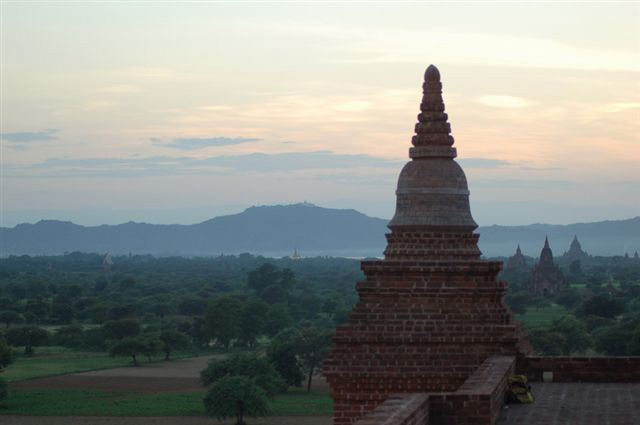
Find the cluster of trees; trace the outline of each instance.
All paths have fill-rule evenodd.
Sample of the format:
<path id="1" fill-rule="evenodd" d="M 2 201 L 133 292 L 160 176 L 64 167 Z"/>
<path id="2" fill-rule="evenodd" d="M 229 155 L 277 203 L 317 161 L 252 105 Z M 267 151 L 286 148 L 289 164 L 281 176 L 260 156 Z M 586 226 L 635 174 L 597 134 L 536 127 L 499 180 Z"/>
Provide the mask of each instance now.
<path id="1" fill-rule="evenodd" d="M 25 355 L 32 355 L 38 346 L 53 345 L 79 350 L 110 352 L 111 356 L 128 356 L 136 366 L 141 356 L 154 357 L 162 354 L 167 361 L 178 350 L 198 350 L 210 348 L 252 350 L 263 349 L 268 345 L 276 368 L 285 375 L 288 385 L 300 385 L 305 377 L 309 385 L 326 348 L 318 349 L 320 342 L 326 345 L 335 326 L 345 320 L 356 298 L 354 282 L 361 277 L 358 260 L 328 258 L 274 260 L 246 255 L 209 258 L 157 258 L 145 256 L 115 257 L 113 271 L 103 272 L 99 255 L 75 253 L 56 257 L 11 257 L 0 260 L 0 325 L 10 346 L 22 347 Z"/>
<path id="2" fill-rule="evenodd" d="M 209 387 L 204 400 L 205 412 L 219 420 L 235 416 L 237 425 L 242 425 L 244 416 L 263 416 L 269 413 L 268 399 L 286 391 L 289 386 L 301 386 L 306 374 L 308 392 L 311 388 L 311 383 L 314 373 L 321 365 L 331 346 L 332 332 L 315 328 L 306 324 L 300 327 L 284 329 L 273 338 L 266 355 L 247 353 L 234 354 L 222 360 L 214 360 L 200 373 L 202 384 Z"/>
<path id="3" fill-rule="evenodd" d="M 511 276 L 507 273 L 502 277 L 509 281 L 510 287 L 505 301 L 515 313 L 523 314 L 530 310 L 545 308 L 553 304 L 560 305 L 566 309 L 567 315 L 556 320 L 546 326 L 530 327 L 529 336 L 538 352 L 545 355 L 563 355 L 580 354 L 592 351 L 607 355 L 640 355 L 640 264 L 636 264 L 632 261 L 612 262 L 606 266 L 596 264 L 584 269 L 577 260 L 566 269 L 567 285 L 550 298 L 533 296 L 526 288 L 526 281 L 518 280 L 518 276 Z"/>
<path id="4" fill-rule="evenodd" d="M 202 317 L 211 299 L 225 295 L 237 298 L 254 298 L 264 303 L 295 322 L 304 319 L 313 320 L 318 316 L 327 321 L 341 322 L 357 298 L 352 284 L 362 276 L 356 260 L 328 258 L 303 259 L 296 261 L 289 259 L 272 260 L 245 254 L 238 256 L 223 256 L 209 259 L 159 258 L 140 256 L 114 258 L 113 272 L 102 272 L 101 257 L 91 254 L 71 254 L 58 257 L 11 257 L 0 260 L 0 323 L 6 326 L 20 325 L 61 326 L 73 324 L 101 324 L 122 315 L 121 310 L 125 310 L 143 324 L 156 324 L 167 318 L 187 318 Z"/>
<path id="5" fill-rule="evenodd" d="M 0 332 L 0 372 L 13 361 L 12 351 L 6 341 L 4 335 Z M 7 385 L 0 375 L 0 403 L 8 396 Z"/>

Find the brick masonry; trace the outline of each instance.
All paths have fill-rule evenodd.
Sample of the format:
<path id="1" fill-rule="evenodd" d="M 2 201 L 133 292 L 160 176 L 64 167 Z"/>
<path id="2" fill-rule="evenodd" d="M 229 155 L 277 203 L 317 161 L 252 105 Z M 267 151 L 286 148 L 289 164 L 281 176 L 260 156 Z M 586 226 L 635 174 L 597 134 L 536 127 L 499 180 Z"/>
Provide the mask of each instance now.
<path id="1" fill-rule="evenodd" d="M 355 425 L 427 425 L 429 418 L 429 396 L 425 394 L 396 394 L 390 396 L 381 404 L 363 418 L 357 421 Z"/>

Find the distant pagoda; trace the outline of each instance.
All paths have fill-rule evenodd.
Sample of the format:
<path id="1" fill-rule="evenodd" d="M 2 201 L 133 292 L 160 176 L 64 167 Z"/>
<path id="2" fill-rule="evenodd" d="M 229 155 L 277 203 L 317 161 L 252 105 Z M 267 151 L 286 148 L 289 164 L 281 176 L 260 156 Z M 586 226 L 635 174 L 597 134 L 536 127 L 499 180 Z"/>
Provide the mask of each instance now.
<path id="1" fill-rule="evenodd" d="M 539 262 L 534 267 L 532 271 L 532 278 L 530 282 L 529 290 L 537 295 L 548 296 L 557 293 L 564 283 L 562 272 L 554 262 L 552 250 L 549 245 L 548 238 L 545 238 L 545 243 L 543 248 L 541 251 Z"/>
<path id="2" fill-rule="evenodd" d="M 572 242 L 568 251 L 564 253 L 561 260 L 565 263 L 570 264 L 577 260 L 582 261 L 589 259 L 589 255 L 583 250 L 579 241 L 578 240 L 577 235 L 574 235 L 574 238 Z"/>
<path id="3" fill-rule="evenodd" d="M 514 255 L 508 258 L 506 266 L 505 271 L 523 271 L 528 270 L 528 266 L 525 258 L 521 251 L 519 244 L 518 245 L 516 251 Z"/>

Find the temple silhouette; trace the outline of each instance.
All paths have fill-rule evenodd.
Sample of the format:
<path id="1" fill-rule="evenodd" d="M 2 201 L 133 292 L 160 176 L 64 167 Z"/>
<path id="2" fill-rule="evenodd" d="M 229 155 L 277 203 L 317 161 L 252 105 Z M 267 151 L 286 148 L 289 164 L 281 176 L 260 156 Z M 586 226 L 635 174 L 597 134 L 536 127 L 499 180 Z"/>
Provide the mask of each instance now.
<path id="1" fill-rule="evenodd" d="M 539 261 L 532 271 L 532 276 L 529 287 L 530 291 L 536 295 L 543 296 L 549 296 L 554 294 L 560 290 L 564 284 L 564 279 L 560 268 L 554 263 L 552 250 L 550 249 L 548 238 L 545 238 L 545 243 L 540 255 Z"/>

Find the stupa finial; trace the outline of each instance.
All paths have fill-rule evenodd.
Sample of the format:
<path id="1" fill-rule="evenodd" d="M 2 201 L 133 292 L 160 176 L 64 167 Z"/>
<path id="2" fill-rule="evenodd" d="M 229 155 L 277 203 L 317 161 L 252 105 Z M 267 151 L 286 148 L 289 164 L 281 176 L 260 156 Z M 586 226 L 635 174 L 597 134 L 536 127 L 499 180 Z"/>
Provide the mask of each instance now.
<path id="1" fill-rule="evenodd" d="M 432 64 L 429 66 L 425 72 L 424 79 L 425 77 L 425 82 L 435 82 L 440 83 L 440 73 L 436 66 Z"/>

